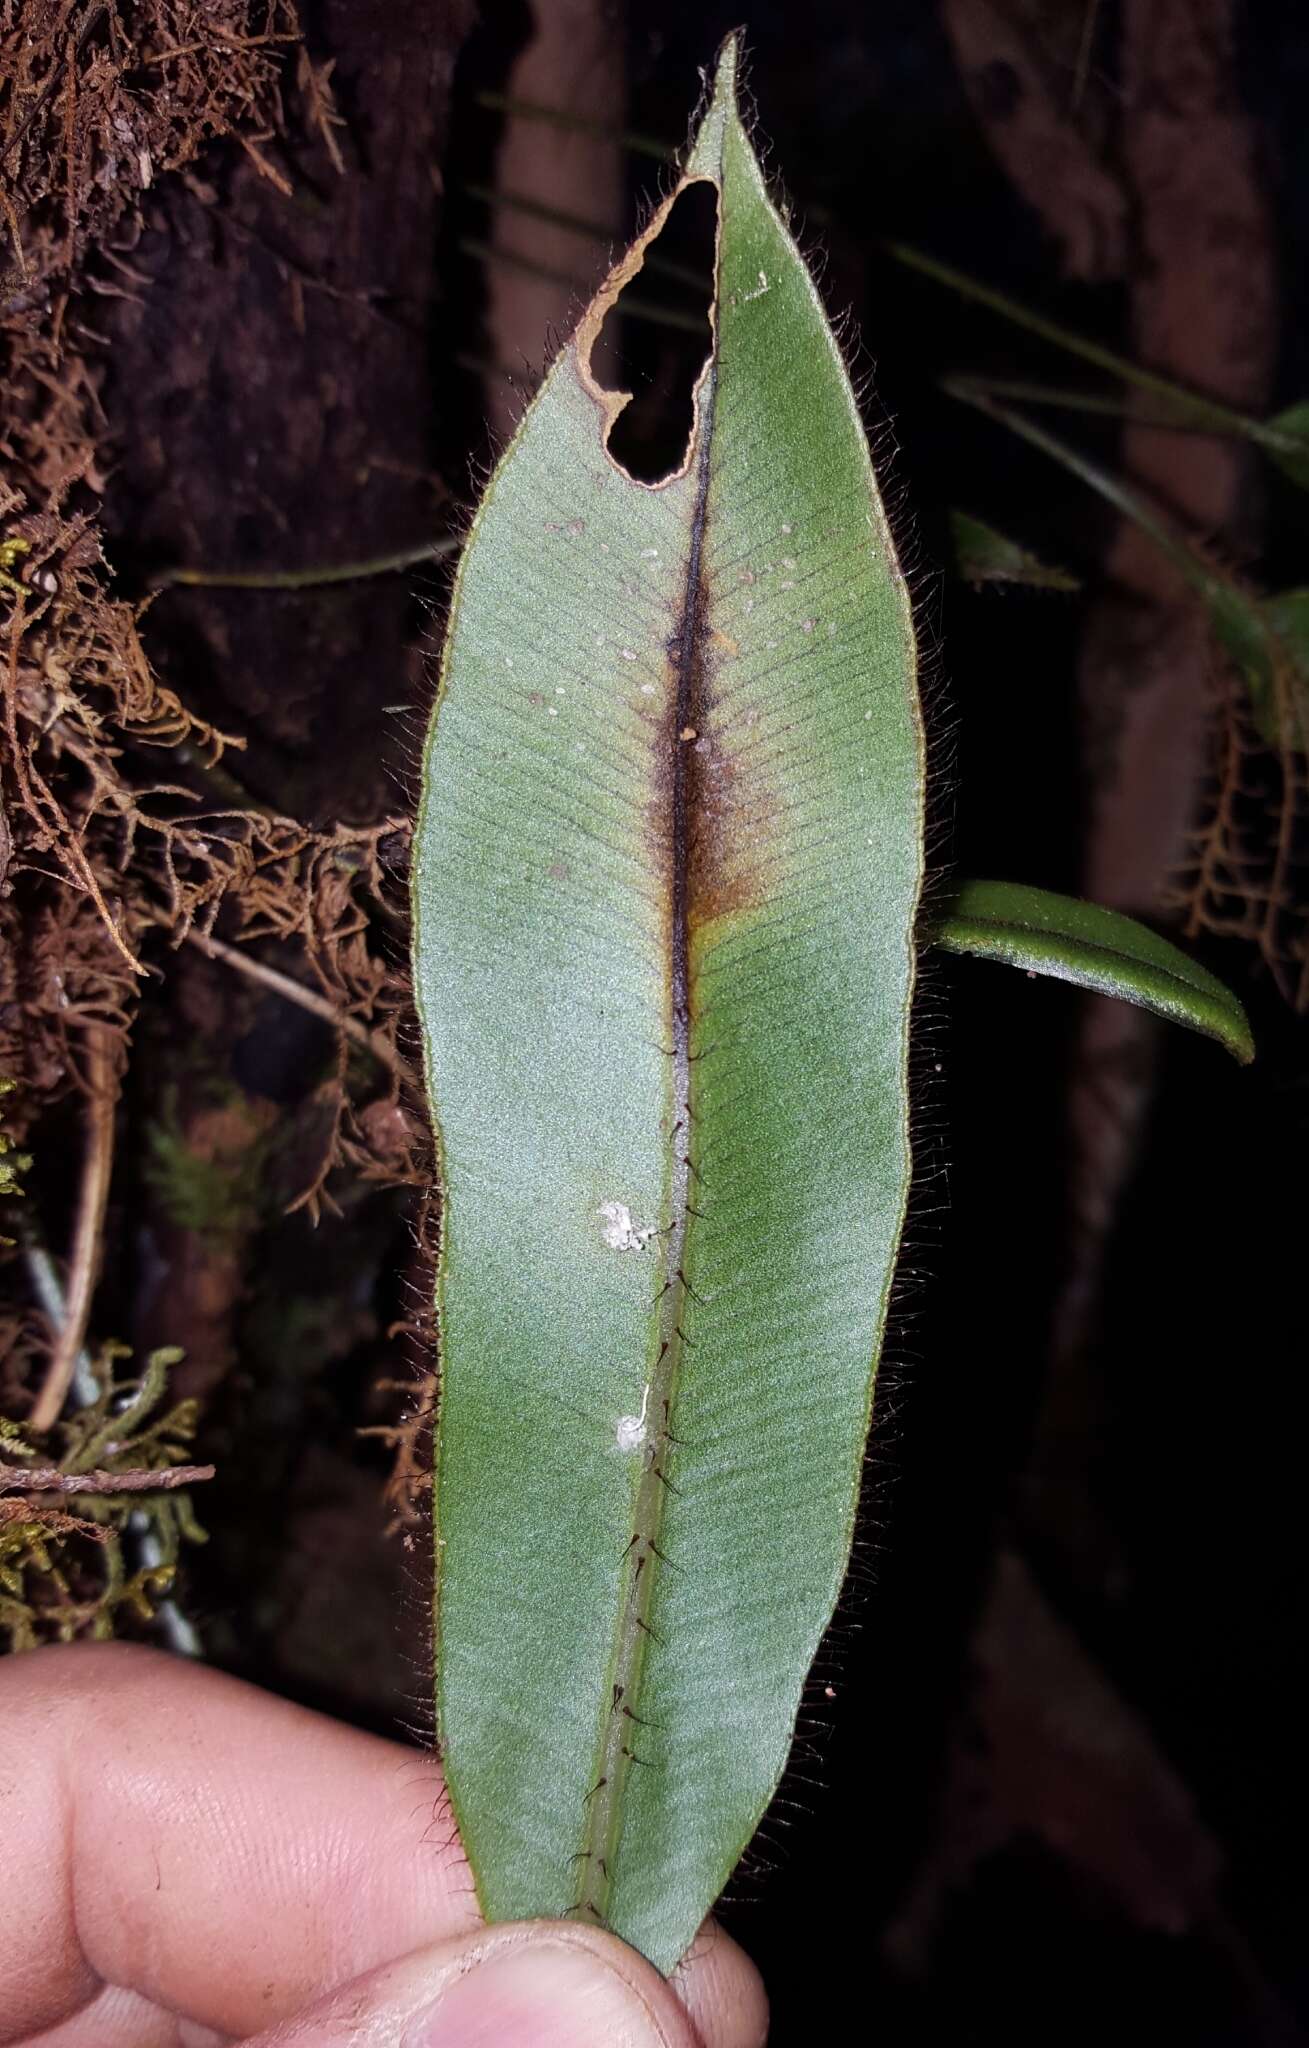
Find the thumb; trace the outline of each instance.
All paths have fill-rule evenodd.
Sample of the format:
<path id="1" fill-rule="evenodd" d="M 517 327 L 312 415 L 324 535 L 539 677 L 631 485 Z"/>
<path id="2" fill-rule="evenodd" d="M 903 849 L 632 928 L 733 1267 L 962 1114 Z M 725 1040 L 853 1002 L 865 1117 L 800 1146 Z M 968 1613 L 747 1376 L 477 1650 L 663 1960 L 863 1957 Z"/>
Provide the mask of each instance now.
<path id="1" fill-rule="evenodd" d="M 250 2039 L 245 2048 L 697 2048 L 697 2035 L 666 1982 L 645 1960 L 614 1937 L 565 1923 L 525 1922 L 492 1928 L 423 1949 L 353 1980 L 274 2029 Z"/>

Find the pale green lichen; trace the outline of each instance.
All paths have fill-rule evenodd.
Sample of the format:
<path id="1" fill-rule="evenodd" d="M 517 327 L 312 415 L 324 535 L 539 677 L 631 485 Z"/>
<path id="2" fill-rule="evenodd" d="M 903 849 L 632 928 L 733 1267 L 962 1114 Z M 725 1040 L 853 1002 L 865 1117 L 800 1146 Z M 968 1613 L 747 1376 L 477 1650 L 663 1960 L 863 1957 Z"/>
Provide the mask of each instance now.
<path id="1" fill-rule="evenodd" d="M 112 1636 L 122 1611 L 148 1623 L 158 1600 L 172 1591 L 181 1544 L 207 1540 L 185 1489 L 76 1495 L 73 1512 L 25 1498 L 0 1499 L 0 1631 L 13 1651 L 85 1637 L 102 1641 Z M 168 1375 L 184 1354 L 173 1346 L 151 1353 L 139 1378 L 119 1378 L 120 1364 L 131 1356 L 127 1347 L 111 1343 L 102 1348 L 94 1367 L 100 1391 L 95 1401 L 63 1418 L 55 1428 L 60 1447 L 55 1461 L 62 1473 L 157 1471 L 186 1462 L 197 1423 L 197 1404 L 189 1399 L 166 1407 Z M 6 1459 L 33 1454 L 18 1425 L 0 1418 L 0 1442 Z M 153 1537 L 151 1562 L 130 1569 L 123 1542 L 130 1522 L 134 1536 Z"/>

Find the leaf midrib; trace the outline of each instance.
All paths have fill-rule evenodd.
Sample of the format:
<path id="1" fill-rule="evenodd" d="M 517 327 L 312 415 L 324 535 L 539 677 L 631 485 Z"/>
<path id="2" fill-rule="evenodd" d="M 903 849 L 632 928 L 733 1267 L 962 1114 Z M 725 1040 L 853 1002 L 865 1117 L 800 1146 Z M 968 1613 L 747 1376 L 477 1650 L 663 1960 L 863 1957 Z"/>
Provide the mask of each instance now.
<path id="1" fill-rule="evenodd" d="M 669 644 L 677 687 L 671 692 L 664 739 L 669 775 L 666 875 L 670 1106 L 660 1284 L 655 1303 L 657 1343 L 643 1395 L 646 1437 L 641 1449 L 642 1471 L 633 1497 L 632 1532 L 624 1560 L 606 1706 L 580 1856 L 579 1914 L 607 1926 L 614 1865 L 623 1827 L 625 1792 L 632 1768 L 645 1764 L 636 1745 L 647 1652 L 655 1638 L 651 1620 L 655 1580 L 666 1559 L 660 1541 L 670 1482 L 663 1468 L 673 1438 L 671 1420 L 686 1339 L 681 1324 L 686 1294 L 686 1243 L 691 1213 L 692 1145 L 692 980 L 690 962 L 694 812 L 693 742 L 681 736 L 700 729 L 705 596 L 702 563 L 718 379 L 717 336 L 696 399 L 696 478 L 680 621 Z"/>

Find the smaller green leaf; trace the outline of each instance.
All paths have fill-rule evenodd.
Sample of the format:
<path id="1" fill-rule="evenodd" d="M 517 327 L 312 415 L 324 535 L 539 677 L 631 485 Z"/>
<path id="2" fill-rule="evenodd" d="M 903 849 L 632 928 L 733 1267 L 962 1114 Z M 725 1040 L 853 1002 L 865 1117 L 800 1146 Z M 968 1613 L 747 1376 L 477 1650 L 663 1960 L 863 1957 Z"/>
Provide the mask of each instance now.
<path id="1" fill-rule="evenodd" d="M 1255 437 L 1267 456 L 1289 477 L 1301 487 L 1309 489 L 1309 400 L 1302 400 L 1260 425 Z"/>
<path id="2" fill-rule="evenodd" d="M 1240 1001 L 1216 978 L 1147 927 L 1113 910 L 1024 885 L 990 881 L 973 881 L 960 884 L 937 917 L 930 934 L 933 943 L 950 952 L 978 954 L 1127 1000 L 1217 1040 L 1243 1064 L 1254 1058 L 1254 1045 L 1248 1021 Z"/>
<path id="3" fill-rule="evenodd" d="M 1079 579 L 1066 570 L 1043 563 L 1036 555 L 983 520 L 956 508 L 950 512 L 950 524 L 958 574 L 975 587 L 990 583 L 1014 584 L 1073 593 L 1081 588 Z"/>

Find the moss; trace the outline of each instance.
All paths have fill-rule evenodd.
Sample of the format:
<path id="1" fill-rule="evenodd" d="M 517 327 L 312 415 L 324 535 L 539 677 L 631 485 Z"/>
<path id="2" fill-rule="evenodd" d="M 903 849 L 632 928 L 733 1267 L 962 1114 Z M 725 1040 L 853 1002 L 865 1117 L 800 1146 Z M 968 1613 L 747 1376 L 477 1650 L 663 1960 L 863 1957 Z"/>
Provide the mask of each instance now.
<path id="1" fill-rule="evenodd" d="M 256 1133 L 245 1142 L 202 1153 L 189 1143 L 178 1113 L 176 1088 L 167 1092 L 160 1117 L 146 1124 L 143 1173 L 171 1222 L 180 1228 L 215 1239 L 241 1235 L 259 1212 L 267 1162 L 267 1143 Z"/>

